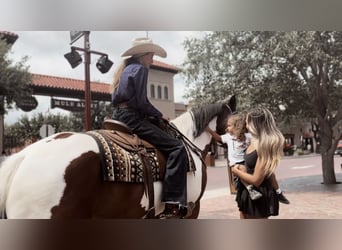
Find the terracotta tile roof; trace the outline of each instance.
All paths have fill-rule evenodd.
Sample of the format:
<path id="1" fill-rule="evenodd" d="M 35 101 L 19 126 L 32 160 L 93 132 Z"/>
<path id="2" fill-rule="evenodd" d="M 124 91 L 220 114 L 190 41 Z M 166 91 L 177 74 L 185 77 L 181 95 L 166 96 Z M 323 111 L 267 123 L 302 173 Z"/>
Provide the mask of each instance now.
<path id="1" fill-rule="evenodd" d="M 172 65 L 171 65 L 158 61 L 154 59 L 151 68 L 156 67 L 154 68 L 159 68 L 163 70 L 163 69 L 167 71 L 170 71 L 174 73 L 178 73 L 180 70 L 181 69 L 176 67 Z"/>
<path id="2" fill-rule="evenodd" d="M 69 78 L 53 76 L 37 74 L 32 74 L 32 84 L 35 86 L 47 87 L 51 88 L 64 89 L 69 90 L 84 91 L 85 87 L 84 80 L 81 80 Z M 110 93 L 109 87 L 110 85 L 106 83 L 96 82 L 91 81 L 90 83 L 90 87 L 92 92 L 105 93 Z"/>
<path id="3" fill-rule="evenodd" d="M 32 74 L 32 84 L 35 86 L 40 87 L 70 90 L 79 91 L 84 91 L 85 87 L 84 80 L 75 79 L 63 77 L 53 76 L 38 74 Z M 91 81 L 90 84 L 91 92 L 95 92 L 99 93 L 110 94 L 109 88 L 110 84 L 109 83 L 97 82 Z M 153 65 L 157 69 L 169 71 L 176 73 L 180 70 L 177 67 L 161 62 L 154 60 Z"/>

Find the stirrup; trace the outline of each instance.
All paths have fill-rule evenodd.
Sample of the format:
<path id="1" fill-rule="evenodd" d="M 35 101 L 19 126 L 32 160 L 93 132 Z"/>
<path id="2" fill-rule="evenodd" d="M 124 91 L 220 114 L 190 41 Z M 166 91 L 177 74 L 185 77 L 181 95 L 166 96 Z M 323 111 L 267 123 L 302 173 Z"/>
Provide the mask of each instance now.
<path id="1" fill-rule="evenodd" d="M 178 204 L 165 203 L 165 208 L 163 212 L 157 217 L 160 219 L 178 219 L 182 218 L 181 213 L 180 205 Z"/>

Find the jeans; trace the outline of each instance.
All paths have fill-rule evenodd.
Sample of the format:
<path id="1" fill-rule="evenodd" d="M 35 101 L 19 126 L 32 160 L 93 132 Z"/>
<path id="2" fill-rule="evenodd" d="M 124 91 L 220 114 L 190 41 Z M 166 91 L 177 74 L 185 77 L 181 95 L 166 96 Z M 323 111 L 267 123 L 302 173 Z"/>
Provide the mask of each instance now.
<path id="1" fill-rule="evenodd" d="M 187 202 L 186 183 L 187 170 L 188 162 L 186 150 L 182 142 L 179 140 L 171 136 L 157 126 L 153 124 L 142 114 L 132 109 L 126 108 L 116 108 L 114 110 L 112 118 L 120 121 L 124 123 L 140 138 L 149 142 L 161 151 L 167 159 L 166 162 L 166 168 L 165 177 L 163 182 L 162 201 L 166 202 L 170 201 L 175 202 L 179 202 L 180 204 L 185 206 Z"/>

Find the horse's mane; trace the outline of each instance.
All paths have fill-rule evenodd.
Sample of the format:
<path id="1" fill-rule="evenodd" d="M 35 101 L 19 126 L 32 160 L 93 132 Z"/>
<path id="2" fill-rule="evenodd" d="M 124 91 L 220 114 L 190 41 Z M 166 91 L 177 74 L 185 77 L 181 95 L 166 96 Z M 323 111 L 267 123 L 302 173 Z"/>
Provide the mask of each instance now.
<path id="1" fill-rule="evenodd" d="M 209 104 L 194 108 L 190 110 L 190 114 L 191 113 L 194 120 L 196 129 L 194 132 L 194 137 L 196 137 L 203 132 L 206 127 L 213 118 L 219 114 L 222 108 L 222 104 L 220 103 L 216 103 L 218 104 Z"/>

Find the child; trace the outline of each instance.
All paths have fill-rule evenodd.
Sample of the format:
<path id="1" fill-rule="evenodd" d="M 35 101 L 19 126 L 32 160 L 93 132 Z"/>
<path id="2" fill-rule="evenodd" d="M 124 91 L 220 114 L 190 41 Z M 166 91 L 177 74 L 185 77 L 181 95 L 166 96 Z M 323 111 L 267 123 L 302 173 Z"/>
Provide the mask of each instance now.
<path id="1" fill-rule="evenodd" d="M 221 136 L 207 127 L 206 130 L 208 132 L 212 135 L 215 140 L 227 144 L 228 148 L 228 154 L 229 166 L 232 167 L 238 163 L 240 170 L 247 171 L 244 165 L 244 155 L 246 149 L 250 143 L 251 139 L 251 135 L 247 132 L 245 120 L 245 116 L 241 114 L 235 113 L 228 118 L 227 125 L 227 133 Z M 257 200 L 263 195 L 258 191 L 257 191 L 253 185 L 248 184 L 241 180 L 239 181 L 245 186 L 248 191 L 249 195 L 252 200 Z M 286 204 L 290 204 L 288 200 L 283 194 L 279 186 L 274 174 L 273 173 L 272 177 L 272 184 L 276 191 L 278 195 L 279 201 Z M 239 177 L 235 176 L 234 177 L 235 188 L 237 186 L 238 178 Z"/>

